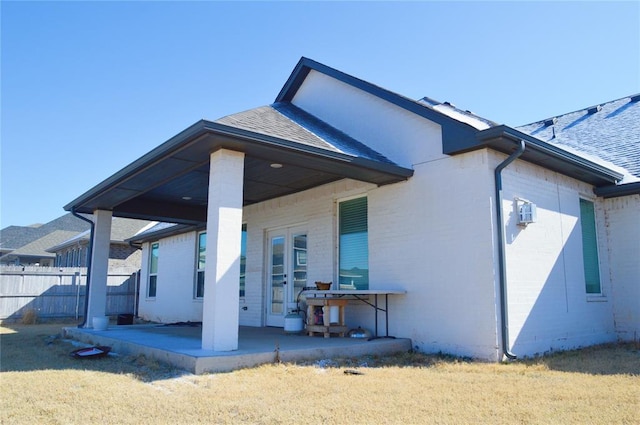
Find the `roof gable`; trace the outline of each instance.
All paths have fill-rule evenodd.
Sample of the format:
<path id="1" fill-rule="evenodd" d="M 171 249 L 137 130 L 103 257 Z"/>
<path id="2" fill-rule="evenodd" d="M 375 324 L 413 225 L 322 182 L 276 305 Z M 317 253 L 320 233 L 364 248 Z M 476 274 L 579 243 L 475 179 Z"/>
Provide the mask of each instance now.
<path id="1" fill-rule="evenodd" d="M 475 135 L 478 130 L 466 120 L 462 120 L 452 114 L 448 114 L 435 108 L 427 102 L 422 102 L 411 99 L 352 76 L 302 56 L 298 63 L 287 81 L 276 98 L 275 102 L 291 102 L 311 71 L 316 71 L 392 104 L 435 123 L 442 127 L 442 145 L 452 145 L 451 150 L 459 149 L 463 146 L 472 145 L 475 141 Z"/>

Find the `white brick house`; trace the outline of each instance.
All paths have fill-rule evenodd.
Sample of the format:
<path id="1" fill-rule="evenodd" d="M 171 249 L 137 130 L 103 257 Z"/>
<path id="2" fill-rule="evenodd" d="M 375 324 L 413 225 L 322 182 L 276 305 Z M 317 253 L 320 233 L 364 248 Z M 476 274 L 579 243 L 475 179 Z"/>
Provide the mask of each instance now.
<path id="1" fill-rule="evenodd" d="M 409 338 L 417 349 L 496 360 L 623 339 L 632 340 L 640 334 L 640 170 L 637 151 L 630 166 L 536 136 L 537 127 L 517 129 L 495 123 L 427 98 L 413 101 L 303 57 L 273 104 L 210 121 L 198 122 L 67 205 L 65 209 L 96 214 L 95 246 L 100 247 L 100 229 L 111 215 L 168 222 L 132 239 L 143 246 L 140 316 L 161 322 L 203 321 L 203 347 L 223 351 L 237 349 L 237 326 L 283 326 L 284 316 L 294 307 L 298 290 L 316 281 L 332 281 L 335 289 L 405 289 L 406 294 L 389 298 L 389 334 Z M 353 303 L 347 307 L 347 325 L 373 327 L 369 308 Z M 89 315 L 104 314 L 100 273 L 94 273 Z M 618 126 L 622 115 L 640 117 L 640 101 L 627 97 L 624 110 L 613 116 Z M 519 213 L 535 205 L 531 223 L 519 223 Z M 638 131 L 630 131 L 634 139 L 622 141 L 638 147 Z"/>

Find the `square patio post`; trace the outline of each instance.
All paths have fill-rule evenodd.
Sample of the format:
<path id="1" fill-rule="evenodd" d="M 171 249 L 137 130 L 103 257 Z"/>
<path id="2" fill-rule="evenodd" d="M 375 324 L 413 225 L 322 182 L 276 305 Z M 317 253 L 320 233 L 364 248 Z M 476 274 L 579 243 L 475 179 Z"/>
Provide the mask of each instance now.
<path id="1" fill-rule="evenodd" d="M 230 351 L 238 349 L 240 256 L 241 252 L 241 238 L 244 166 L 244 153 L 222 149 L 210 154 L 210 172 L 208 194 L 207 233 L 207 249 L 206 256 L 203 307 L 202 348 L 217 351 Z"/>
<path id="2" fill-rule="evenodd" d="M 104 317 L 106 313 L 107 281 L 112 218 L 112 212 L 104 210 L 96 210 L 93 217 L 94 223 L 94 229 L 92 254 L 91 263 L 91 278 L 88 295 L 88 307 L 85 327 L 89 328 L 93 326 L 92 321 L 92 317 Z"/>

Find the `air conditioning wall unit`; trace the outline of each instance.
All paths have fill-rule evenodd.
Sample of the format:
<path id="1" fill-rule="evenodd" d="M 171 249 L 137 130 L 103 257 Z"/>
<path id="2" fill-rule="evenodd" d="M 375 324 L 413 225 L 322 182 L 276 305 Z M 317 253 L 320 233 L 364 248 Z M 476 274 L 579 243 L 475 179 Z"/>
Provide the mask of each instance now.
<path id="1" fill-rule="evenodd" d="M 537 221 L 537 209 L 536 204 L 527 200 L 516 198 L 516 202 L 518 222 L 516 223 L 520 226 L 526 226 Z"/>

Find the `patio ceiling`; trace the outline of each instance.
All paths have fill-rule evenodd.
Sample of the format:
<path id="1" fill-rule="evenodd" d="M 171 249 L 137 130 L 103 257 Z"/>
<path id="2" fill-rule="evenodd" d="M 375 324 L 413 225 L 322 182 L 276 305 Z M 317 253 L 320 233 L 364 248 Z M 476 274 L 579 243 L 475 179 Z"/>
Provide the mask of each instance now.
<path id="1" fill-rule="evenodd" d="M 115 216 L 188 224 L 200 224 L 206 221 L 210 153 L 220 149 L 228 149 L 245 153 L 243 204 L 247 205 L 290 194 L 342 179 L 347 178 L 383 185 L 405 180 L 413 174 L 412 170 L 395 165 L 324 149 L 319 147 L 253 132 L 203 119 L 123 169 L 65 206 L 65 210 L 91 214 L 96 209 L 111 210 Z M 282 164 L 281 168 L 270 167 L 273 163 Z"/>

